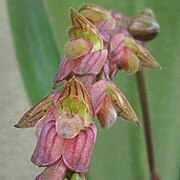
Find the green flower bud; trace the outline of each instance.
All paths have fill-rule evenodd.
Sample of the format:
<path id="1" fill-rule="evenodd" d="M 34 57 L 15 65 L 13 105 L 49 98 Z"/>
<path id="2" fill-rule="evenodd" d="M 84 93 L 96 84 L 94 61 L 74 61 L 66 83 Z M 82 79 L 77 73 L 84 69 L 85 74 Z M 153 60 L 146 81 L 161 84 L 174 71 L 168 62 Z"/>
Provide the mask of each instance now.
<path id="1" fill-rule="evenodd" d="M 134 18 L 133 19 L 129 26 L 129 30 L 130 34 L 134 36 L 136 39 L 144 41 L 150 40 L 156 37 L 157 35 L 160 31 L 160 27 L 158 23 L 155 18 L 153 11 L 150 9 L 145 9 L 140 15 Z"/>

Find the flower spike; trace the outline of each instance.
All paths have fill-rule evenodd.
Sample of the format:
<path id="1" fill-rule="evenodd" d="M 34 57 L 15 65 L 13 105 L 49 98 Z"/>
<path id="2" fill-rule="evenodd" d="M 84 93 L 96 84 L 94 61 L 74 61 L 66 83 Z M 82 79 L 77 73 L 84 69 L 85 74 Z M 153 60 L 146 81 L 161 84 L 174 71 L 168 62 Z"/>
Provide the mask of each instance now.
<path id="1" fill-rule="evenodd" d="M 69 39 L 64 47 L 64 56 L 54 80 L 54 89 L 62 85 L 62 90 L 49 95 L 44 98 L 28 111 L 24 115 L 15 127 L 22 128 L 35 127 L 35 135 L 37 139 L 37 144 L 34 150 L 31 160 L 34 164 L 40 167 L 46 167 L 44 171 L 36 177 L 36 180 L 86 180 L 84 175 L 88 170 L 94 145 L 96 140 L 97 130 L 95 125 L 92 120 L 97 117 L 102 127 L 106 129 L 110 128 L 116 121 L 118 116 L 123 119 L 135 125 L 140 126 L 140 123 L 133 109 L 121 91 L 115 85 L 112 80 L 119 69 L 122 69 L 129 74 L 133 74 L 145 67 L 156 68 L 161 67 L 143 46 L 145 41 L 153 39 L 157 34 L 159 30 L 159 26 L 150 10 L 146 10 L 138 16 L 133 18 L 124 16 L 117 12 L 109 11 L 99 6 L 89 4 L 85 4 L 80 7 L 79 11 L 70 8 L 71 14 L 72 25 L 67 31 Z"/>

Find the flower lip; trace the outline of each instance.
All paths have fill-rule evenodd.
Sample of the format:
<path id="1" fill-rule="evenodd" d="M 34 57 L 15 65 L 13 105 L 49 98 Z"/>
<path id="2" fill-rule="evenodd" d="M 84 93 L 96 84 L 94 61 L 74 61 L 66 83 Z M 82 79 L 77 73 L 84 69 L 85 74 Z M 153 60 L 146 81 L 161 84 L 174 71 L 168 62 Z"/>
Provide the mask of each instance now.
<path id="1" fill-rule="evenodd" d="M 65 139 L 69 139 L 73 138 L 80 133 L 81 130 L 84 129 L 84 119 L 80 116 L 77 114 L 73 115 L 71 114 L 63 113 L 58 116 L 58 118 L 56 118 L 56 130 L 59 136 L 65 138 Z"/>

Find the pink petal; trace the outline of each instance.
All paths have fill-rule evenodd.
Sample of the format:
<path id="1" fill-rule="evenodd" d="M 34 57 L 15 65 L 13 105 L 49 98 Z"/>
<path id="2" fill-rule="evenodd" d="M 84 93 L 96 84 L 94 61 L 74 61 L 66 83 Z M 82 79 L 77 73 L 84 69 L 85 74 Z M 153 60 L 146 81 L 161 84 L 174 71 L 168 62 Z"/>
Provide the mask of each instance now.
<path id="1" fill-rule="evenodd" d="M 54 82 L 55 80 L 54 88 L 57 88 L 59 86 L 59 82 L 63 80 L 68 78 L 69 77 L 71 73 L 73 68 L 77 65 L 78 61 L 78 59 L 70 59 L 64 58 L 62 61 L 62 62 L 59 67 L 58 71 L 55 77 L 55 78 Z"/>
<path id="2" fill-rule="evenodd" d="M 40 134 L 36 147 L 31 158 L 32 162 L 38 166 L 48 166 L 54 164 L 61 156 L 64 143 L 64 139 L 59 137 L 56 131 L 55 125 L 55 121 L 53 120 L 49 121 L 43 126 L 43 127 Z"/>
<path id="3" fill-rule="evenodd" d="M 61 162 L 58 162 L 55 164 L 51 166 L 46 168 L 41 174 L 37 176 L 35 180 L 64 180 L 65 177 L 67 172 L 67 169 L 63 162 L 64 161 L 59 161 Z"/>
<path id="4" fill-rule="evenodd" d="M 54 107 L 57 103 L 60 97 L 61 93 L 62 92 L 55 92 L 52 102 L 52 106 Z"/>
<path id="5" fill-rule="evenodd" d="M 38 122 L 35 126 L 35 134 L 38 139 L 41 133 L 41 131 L 45 124 L 49 121 L 55 120 L 54 115 L 52 111 L 52 109 L 50 109 L 50 110 L 46 112 L 46 113 Z"/>
<path id="6" fill-rule="evenodd" d="M 97 115 L 98 119 L 100 122 L 102 127 L 107 129 L 111 127 L 116 121 L 117 117 L 117 114 L 115 109 L 112 104 L 110 97 L 106 95 L 105 99 L 104 100 L 100 110 Z"/>
<path id="7" fill-rule="evenodd" d="M 87 74 L 93 74 L 97 75 L 101 70 L 107 58 L 107 53 L 108 53 L 107 49 L 101 49 L 103 50 L 96 51 L 92 53 L 87 54 L 87 55 L 82 58 L 81 59 L 77 65 L 73 68 L 73 72 L 76 74 L 80 75 Z"/>
<path id="8" fill-rule="evenodd" d="M 65 143 L 64 149 L 62 154 L 64 162 L 68 168 L 76 172 L 84 173 L 88 171 L 88 169 L 90 162 L 92 152 L 94 144 L 95 143 L 97 130 L 95 125 L 93 124 L 91 124 L 91 126 L 80 132 L 79 135 L 72 139 L 68 140 L 66 140 L 66 145 Z"/>
<path id="9" fill-rule="evenodd" d="M 92 74 L 88 75 L 90 74 L 86 75 L 82 75 L 76 76 L 76 79 L 81 82 L 88 91 L 89 91 L 89 90 L 94 82 L 95 82 L 96 78 L 96 76 Z"/>
<path id="10" fill-rule="evenodd" d="M 112 38 L 111 42 L 110 43 L 110 51 L 111 49 L 110 55 L 112 59 L 119 59 L 120 54 L 122 49 L 124 46 L 124 42 L 125 36 L 121 33 L 118 34 Z"/>
<path id="11" fill-rule="evenodd" d="M 113 18 L 109 18 L 111 19 L 106 19 L 97 24 L 96 27 L 100 32 L 103 31 L 107 31 L 108 32 L 114 29 L 115 29 L 116 23 L 115 19 Z"/>
<path id="12" fill-rule="evenodd" d="M 99 81 L 98 81 L 94 84 L 93 85 L 90 91 L 90 94 L 93 106 L 94 112 L 94 116 L 96 116 L 101 107 L 103 101 L 106 95 L 106 82 L 105 80 L 101 80 Z"/>

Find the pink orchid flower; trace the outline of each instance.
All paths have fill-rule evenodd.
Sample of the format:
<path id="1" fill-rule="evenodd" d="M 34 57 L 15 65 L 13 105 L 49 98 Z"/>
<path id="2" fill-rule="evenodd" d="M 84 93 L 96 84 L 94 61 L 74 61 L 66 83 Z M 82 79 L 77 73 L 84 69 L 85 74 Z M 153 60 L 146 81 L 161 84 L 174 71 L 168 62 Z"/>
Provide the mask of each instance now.
<path id="1" fill-rule="evenodd" d="M 96 127 L 92 121 L 93 115 L 93 110 L 90 96 L 84 86 L 74 77 L 67 82 L 65 87 L 63 91 L 54 93 L 44 98 L 27 112 L 22 118 L 16 126 L 20 128 L 35 127 L 35 134 L 38 140 L 36 147 L 32 156 L 32 162 L 40 167 L 47 167 L 36 179 L 43 179 L 47 180 L 56 179 L 63 179 L 64 177 L 68 177 L 74 172 L 80 173 L 83 180 L 83 175 L 88 169 L 90 162 L 92 152 L 96 137 L 97 132 Z"/>

